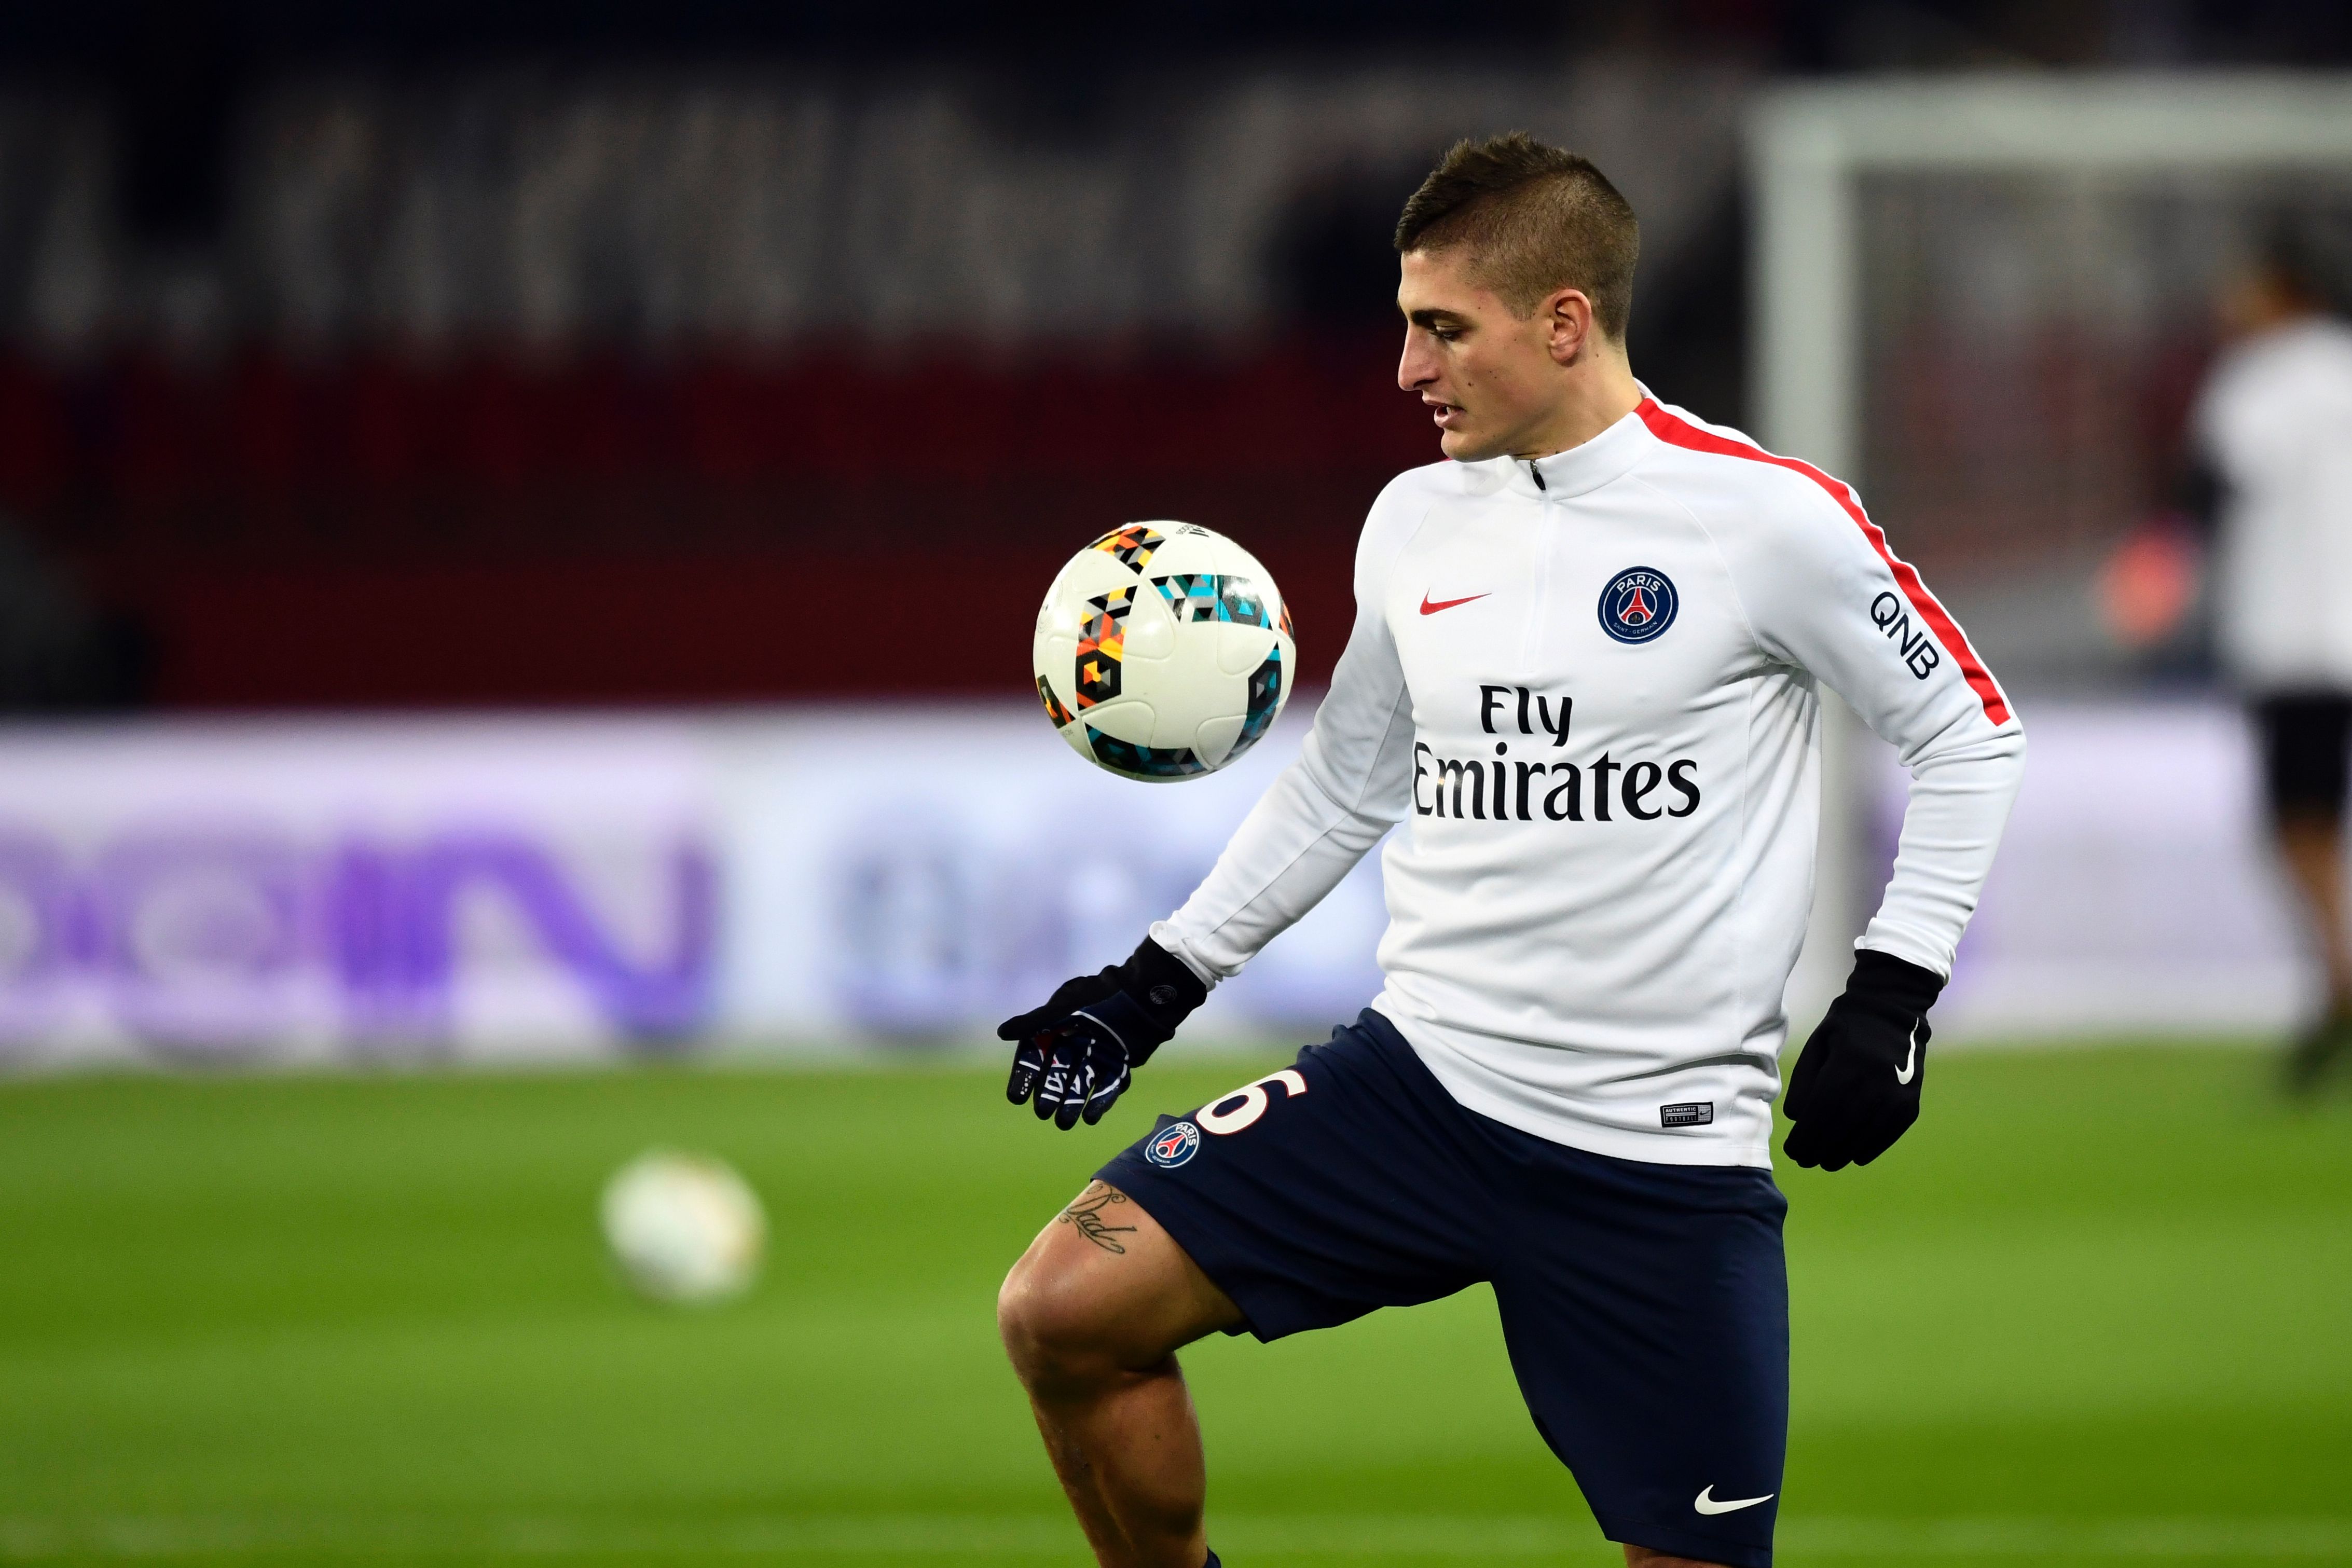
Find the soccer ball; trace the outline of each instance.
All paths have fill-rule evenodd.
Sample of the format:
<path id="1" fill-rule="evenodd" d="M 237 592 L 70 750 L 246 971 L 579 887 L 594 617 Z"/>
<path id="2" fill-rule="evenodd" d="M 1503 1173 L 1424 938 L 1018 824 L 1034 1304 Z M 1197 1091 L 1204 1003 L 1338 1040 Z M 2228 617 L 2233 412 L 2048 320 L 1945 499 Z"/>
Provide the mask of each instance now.
<path id="1" fill-rule="evenodd" d="M 1037 690 L 1049 719 L 1081 757 L 1122 776 L 1155 783 L 1213 773 L 1243 754 L 1269 730 L 1288 697 L 1297 666 L 1289 611 L 1269 574 L 1247 551 L 1211 530 L 1179 521 L 1132 522 L 1102 536 L 1073 557 L 1055 577 L 1038 615 L 1032 651 Z"/>
<path id="2" fill-rule="evenodd" d="M 602 1228 L 612 1258 L 627 1281 L 645 1296 L 665 1302 L 696 1304 L 724 1300 L 747 1289 L 758 1274 L 764 1248 L 766 1222 L 757 1196 L 740 1176 L 724 1163 L 707 1157 L 652 1150 L 622 1167 L 605 1184 L 601 1204 Z"/>

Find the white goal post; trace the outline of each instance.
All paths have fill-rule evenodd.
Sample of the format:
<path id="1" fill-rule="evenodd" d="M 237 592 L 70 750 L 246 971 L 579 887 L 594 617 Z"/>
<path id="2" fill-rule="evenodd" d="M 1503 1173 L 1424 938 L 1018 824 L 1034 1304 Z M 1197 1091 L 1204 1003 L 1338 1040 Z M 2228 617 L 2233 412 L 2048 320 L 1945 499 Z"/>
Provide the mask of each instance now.
<path id="1" fill-rule="evenodd" d="M 1864 179 L 1889 174 L 2011 174 L 2097 181 L 2177 174 L 2225 179 L 2235 173 L 2352 172 L 2352 76 L 2273 73 L 2048 73 L 1877 79 L 1775 89 L 1758 100 L 1746 129 L 1753 211 L 1749 413 L 1760 441 L 1852 480 L 1871 501 L 1863 397 L 1866 241 L 1860 215 Z M 1852 944 L 1874 902 L 1865 765 L 1872 740 L 1842 703 L 1825 704 L 1823 828 L 1814 915 L 1789 1000 L 1800 1023 L 1816 1016 L 1843 982 Z"/>

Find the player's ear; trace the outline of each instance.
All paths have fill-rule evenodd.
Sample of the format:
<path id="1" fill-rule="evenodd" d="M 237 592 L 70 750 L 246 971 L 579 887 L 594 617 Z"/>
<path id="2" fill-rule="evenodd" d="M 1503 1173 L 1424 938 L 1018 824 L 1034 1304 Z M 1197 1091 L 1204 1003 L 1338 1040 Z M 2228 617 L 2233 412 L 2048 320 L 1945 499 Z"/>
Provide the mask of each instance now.
<path id="1" fill-rule="evenodd" d="M 1564 366 L 1576 363 L 1589 345 L 1596 328 L 1591 299 L 1581 290 L 1570 287 L 1553 290 L 1538 304 L 1537 313 L 1544 327 L 1548 353 L 1555 363 Z"/>

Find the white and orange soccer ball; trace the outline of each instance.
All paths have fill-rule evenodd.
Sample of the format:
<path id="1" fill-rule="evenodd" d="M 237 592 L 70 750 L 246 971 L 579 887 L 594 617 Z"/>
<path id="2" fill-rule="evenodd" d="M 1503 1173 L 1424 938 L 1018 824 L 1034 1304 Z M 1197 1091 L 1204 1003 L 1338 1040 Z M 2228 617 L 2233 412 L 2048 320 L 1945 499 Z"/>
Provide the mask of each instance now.
<path id="1" fill-rule="evenodd" d="M 1049 718 L 1067 742 L 1085 759 L 1122 776 L 1155 783 L 1213 773 L 1243 754 L 1268 731 L 1286 700 L 1296 676 L 1296 649 L 1288 611 L 1272 577 L 1254 556 L 1220 533 L 1187 522 L 1150 521 L 1127 524 L 1082 549 L 1057 574 L 1039 612 L 1032 649 L 1037 691 Z"/>

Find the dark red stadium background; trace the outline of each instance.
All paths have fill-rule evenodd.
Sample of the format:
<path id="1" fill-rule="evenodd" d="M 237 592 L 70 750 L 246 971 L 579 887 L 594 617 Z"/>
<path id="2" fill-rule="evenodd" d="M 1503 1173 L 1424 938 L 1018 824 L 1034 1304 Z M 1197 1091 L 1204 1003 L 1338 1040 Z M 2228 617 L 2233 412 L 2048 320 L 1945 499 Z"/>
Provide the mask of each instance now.
<path id="1" fill-rule="evenodd" d="M 1023 692 L 1034 606 L 1062 558 L 1123 520 L 1173 516 L 1228 531 L 1262 557 L 1293 602 L 1307 679 L 1325 677 L 1347 634 L 1352 538 L 1364 509 L 1391 474 L 1438 454 L 1418 403 L 1394 388 L 1391 342 L 1360 331 L 1298 336 L 1245 358 L 1100 352 L 992 364 L 974 351 L 927 356 L 810 349 L 785 359 L 563 357 L 489 351 L 428 360 L 374 355 L 306 363 L 272 350 L 183 364 L 150 353 L 69 370 L 19 355 L 0 364 L 0 500 L 106 605 L 145 628 L 151 698 L 168 706 L 238 707 L 741 700 L 797 695 Z"/>

